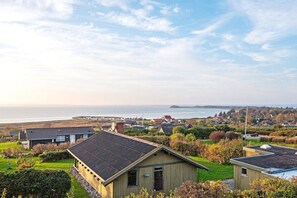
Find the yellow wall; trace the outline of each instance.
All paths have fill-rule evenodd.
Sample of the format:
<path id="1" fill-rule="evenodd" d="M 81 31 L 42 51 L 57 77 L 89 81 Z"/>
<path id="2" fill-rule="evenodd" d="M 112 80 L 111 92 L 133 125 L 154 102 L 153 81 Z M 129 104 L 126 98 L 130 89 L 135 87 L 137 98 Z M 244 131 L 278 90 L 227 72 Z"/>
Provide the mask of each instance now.
<path id="1" fill-rule="evenodd" d="M 114 194 L 116 198 L 124 196 L 129 194 L 132 192 L 137 193 L 143 188 L 147 188 L 148 192 L 153 193 L 154 177 L 154 167 L 163 167 L 163 181 L 164 193 L 169 194 L 170 190 L 174 190 L 175 188 L 180 186 L 184 181 L 191 180 L 196 181 L 197 175 L 197 169 L 192 165 L 174 156 L 168 154 L 163 151 L 161 151 L 155 155 L 153 155 L 139 164 L 134 168 L 138 170 L 138 186 L 132 187 L 127 187 L 127 172 L 114 181 Z M 149 174 L 149 177 L 145 177 L 144 174 Z"/>
<path id="2" fill-rule="evenodd" d="M 271 178 L 267 175 L 260 172 L 262 171 L 258 171 L 246 168 L 247 167 L 242 167 L 247 169 L 247 176 L 245 176 L 241 174 L 241 170 L 242 166 L 234 165 L 234 185 L 235 189 L 239 189 L 242 190 L 246 189 L 250 189 L 250 184 L 256 179 Z"/>
<path id="3" fill-rule="evenodd" d="M 81 163 L 77 163 L 77 168 L 80 173 L 88 182 L 91 185 L 96 189 L 103 198 L 113 198 L 113 183 L 111 183 L 105 187 L 106 186 L 102 185 L 100 180 L 97 176 L 96 177 L 92 171 Z"/>

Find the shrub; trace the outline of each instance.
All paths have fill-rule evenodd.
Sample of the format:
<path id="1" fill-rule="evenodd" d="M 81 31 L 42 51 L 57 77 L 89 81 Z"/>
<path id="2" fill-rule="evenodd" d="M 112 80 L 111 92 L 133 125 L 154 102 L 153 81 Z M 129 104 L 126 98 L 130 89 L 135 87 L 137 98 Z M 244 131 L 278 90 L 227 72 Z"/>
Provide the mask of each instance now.
<path id="1" fill-rule="evenodd" d="M 175 133 L 171 135 L 170 138 L 170 145 L 171 143 L 171 142 L 178 141 L 184 141 L 185 139 L 185 138 L 184 134 L 179 133 Z"/>
<path id="2" fill-rule="evenodd" d="M 25 157 L 23 158 L 21 158 L 17 160 L 17 168 L 20 169 L 25 169 L 32 168 L 35 164 L 35 163 L 34 159 Z"/>
<path id="3" fill-rule="evenodd" d="M 291 138 L 287 138 L 285 139 L 285 143 L 290 144 L 297 144 L 297 137 L 293 137 Z"/>
<path id="4" fill-rule="evenodd" d="M 276 179 L 256 179 L 252 182 L 251 187 L 254 192 L 258 194 L 259 197 L 286 197 L 290 198 L 297 197 L 297 183 L 295 179 L 294 178 L 290 181 L 281 179 L 274 178 Z"/>
<path id="5" fill-rule="evenodd" d="M 241 138 L 241 135 L 231 131 L 225 133 L 225 138 L 230 140 L 237 139 Z"/>
<path id="6" fill-rule="evenodd" d="M 225 138 L 225 132 L 223 131 L 216 131 L 212 132 L 209 136 L 209 140 L 210 139 L 214 142 L 216 143 Z"/>
<path id="7" fill-rule="evenodd" d="M 285 137 L 272 137 L 272 142 L 285 142 Z"/>
<path id="8" fill-rule="evenodd" d="M 173 128 L 172 131 L 173 134 L 179 133 L 184 134 L 186 134 L 187 129 L 185 127 L 181 126 L 177 126 Z"/>
<path id="9" fill-rule="evenodd" d="M 40 159 L 41 157 L 42 162 L 52 162 L 64 159 L 69 159 L 71 157 L 67 151 L 53 151 L 49 152 L 46 152 L 42 154 L 39 155 Z"/>
<path id="10" fill-rule="evenodd" d="M 193 141 L 197 140 L 196 139 L 195 135 L 191 133 L 186 135 L 186 140 L 190 142 Z"/>
<path id="11" fill-rule="evenodd" d="M 207 145 L 202 142 L 203 141 L 197 140 L 193 142 L 191 142 L 191 146 L 192 145 L 194 151 L 196 152 L 195 156 L 201 156 L 199 157 L 203 156 L 203 153 L 204 155 L 206 148 L 207 150 Z"/>
<path id="12" fill-rule="evenodd" d="M 22 151 L 21 149 L 17 147 L 12 147 L 14 148 L 8 148 L 3 150 L 3 155 L 6 157 L 13 158 L 17 158 L 22 156 Z"/>
<path id="13" fill-rule="evenodd" d="M 69 190 L 71 186 L 71 181 L 69 175 L 64 171 L 44 171 L 29 169 L 25 169 L 23 170 L 7 173 L 0 172 L 0 193 L 5 189 L 7 190 L 7 197 L 19 197 L 17 196 L 26 197 L 36 197 L 53 198 L 57 198 L 64 197 Z"/>
<path id="14" fill-rule="evenodd" d="M 31 153 L 33 156 L 37 156 L 45 152 L 58 151 L 64 151 L 66 150 L 71 146 L 70 143 L 60 143 L 59 145 L 51 143 L 47 144 L 38 144 L 33 147 L 31 151 Z"/>
<path id="15" fill-rule="evenodd" d="M 174 141 L 170 143 L 170 146 L 173 150 L 178 151 L 185 155 L 196 155 L 196 151 L 193 146 L 189 143 L 185 141 Z"/>
<path id="16" fill-rule="evenodd" d="M 243 145 L 244 147 L 244 142 L 240 139 L 236 139 L 232 140 L 223 140 L 216 144 L 208 145 L 203 154 L 204 157 L 213 162 L 221 164 L 229 164 L 231 158 L 235 158 L 244 156 Z"/>
<path id="17" fill-rule="evenodd" d="M 269 136 L 277 136 L 292 137 L 297 136 L 297 131 L 283 130 L 282 131 L 278 131 L 270 133 Z"/>
<path id="18" fill-rule="evenodd" d="M 260 142 L 271 142 L 272 141 L 272 137 L 266 136 L 262 136 L 264 137 L 260 137 L 259 141 L 260 139 Z"/>
<path id="19" fill-rule="evenodd" d="M 169 137 L 164 135 L 162 136 L 138 136 L 138 138 L 153 142 L 159 144 L 166 145 L 164 146 L 169 146 Z"/>
<path id="20" fill-rule="evenodd" d="M 232 194 L 226 185 L 221 181 L 209 181 L 202 183 L 198 183 L 191 181 L 186 181 L 179 187 L 175 190 L 175 196 L 182 197 L 182 198 L 186 197 L 197 198 L 211 198 L 228 197 L 232 198 Z"/>
<path id="21" fill-rule="evenodd" d="M 191 133 L 195 135 L 196 139 L 205 139 L 209 138 L 210 133 L 214 131 L 216 131 L 216 129 L 211 127 L 195 127 L 190 129 L 189 130 L 188 128 L 187 133 Z"/>

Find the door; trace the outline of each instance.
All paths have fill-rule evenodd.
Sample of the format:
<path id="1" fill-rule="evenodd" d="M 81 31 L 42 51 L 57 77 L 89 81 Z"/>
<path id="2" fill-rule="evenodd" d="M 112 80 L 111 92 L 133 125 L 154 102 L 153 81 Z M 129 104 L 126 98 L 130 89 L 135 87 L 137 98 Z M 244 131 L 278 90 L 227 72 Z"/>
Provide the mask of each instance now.
<path id="1" fill-rule="evenodd" d="M 73 144 L 76 142 L 75 135 L 70 135 L 70 143 Z"/>
<path id="2" fill-rule="evenodd" d="M 161 167 L 157 168 L 154 168 L 154 191 L 162 191 L 163 189 L 163 168 Z"/>

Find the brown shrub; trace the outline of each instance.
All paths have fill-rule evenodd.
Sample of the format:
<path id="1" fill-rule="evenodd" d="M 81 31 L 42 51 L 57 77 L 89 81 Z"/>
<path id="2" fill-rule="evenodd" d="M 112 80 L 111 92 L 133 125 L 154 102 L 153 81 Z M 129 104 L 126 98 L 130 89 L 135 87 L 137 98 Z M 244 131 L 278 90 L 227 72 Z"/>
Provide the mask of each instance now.
<path id="1" fill-rule="evenodd" d="M 259 141 L 260 139 L 260 142 L 271 142 L 272 141 L 272 137 L 268 136 L 262 136 L 264 137 L 260 137 Z"/>
<path id="2" fill-rule="evenodd" d="M 185 155 L 190 155 L 194 156 L 196 155 L 196 151 L 192 145 L 191 143 L 185 141 L 181 141 L 177 140 L 179 141 L 174 141 L 170 143 L 170 146 L 173 150 L 178 151 Z"/>
<path id="3" fill-rule="evenodd" d="M 279 142 L 280 143 L 285 142 L 285 137 L 272 137 L 272 142 Z"/>
<path id="4" fill-rule="evenodd" d="M 297 146 L 297 137 L 293 137 L 291 138 L 287 138 L 285 139 L 285 143 L 290 144 L 296 144 Z"/>
<path id="5" fill-rule="evenodd" d="M 197 198 L 213 198 L 224 197 L 229 198 L 227 197 L 232 197 L 232 194 L 226 185 L 221 181 L 209 181 L 202 183 L 198 183 L 191 181 L 186 181 L 179 187 L 175 190 L 175 196 L 182 197 L 182 198 L 186 197 Z"/>
<path id="6" fill-rule="evenodd" d="M 278 131 L 270 133 L 269 136 L 279 136 L 288 137 L 292 137 L 297 136 L 297 131 L 285 130 L 281 130 L 283 131 Z"/>
<path id="7" fill-rule="evenodd" d="M 31 151 L 31 153 L 33 156 L 37 156 L 45 152 L 58 151 L 64 151 L 66 150 L 71 146 L 70 143 L 62 143 L 58 145 L 56 144 L 51 143 L 47 144 L 38 144 L 33 147 Z"/>
<path id="8" fill-rule="evenodd" d="M 241 135 L 231 131 L 225 133 L 225 138 L 230 140 L 237 139 L 241 138 Z"/>
<path id="9" fill-rule="evenodd" d="M 3 155 L 6 157 L 13 158 L 17 158 L 22 156 L 22 151 L 21 149 L 17 147 L 12 147 L 14 148 L 8 148 L 3 150 Z"/>
<path id="10" fill-rule="evenodd" d="M 170 140 L 168 136 L 163 135 L 161 136 L 138 136 L 138 138 L 153 142 L 159 144 L 166 145 L 164 146 L 169 146 L 169 144 Z"/>
<path id="11" fill-rule="evenodd" d="M 223 131 L 216 131 L 212 132 L 209 136 L 209 139 L 213 140 L 212 141 L 216 143 L 220 141 L 220 140 L 225 138 L 225 132 Z"/>

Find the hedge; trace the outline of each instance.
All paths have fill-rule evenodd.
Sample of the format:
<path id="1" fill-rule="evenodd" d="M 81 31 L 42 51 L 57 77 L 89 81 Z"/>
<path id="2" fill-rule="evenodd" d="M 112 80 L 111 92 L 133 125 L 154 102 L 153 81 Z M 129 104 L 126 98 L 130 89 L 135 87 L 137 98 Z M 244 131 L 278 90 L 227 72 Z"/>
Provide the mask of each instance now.
<path id="1" fill-rule="evenodd" d="M 24 170 L 6 173 L 0 171 L 0 192 L 3 192 L 4 188 L 6 189 L 7 197 L 15 197 L 22 196 L 20 197 L 49 198 L 59 198 L 64 197 L 69 190 L 71 186 L 71 180 L 68 174 L 64 171 L 50 171 L 48 170 L 44 171 L 38 170 L 31 169 L 27 170 Z"/>
<path id="2" fill-rule="evenodd" d="M 149 141 L 159 144 L 166 145 L 164 146 L 169 146 L 169 144 L 170 138 L 167 136 L 137 136 L 137 138 L 138 138 Z"/>
<path id="3" fill-rule="evenodd" d="M 69 153 L 66 151 L 53 151 L 51 152 L 47 152 L 39 155 L 40 159 L 41 157 L 42 162 L 52 162 L 64 159 L 69 159 L 71 157 Z"/>

